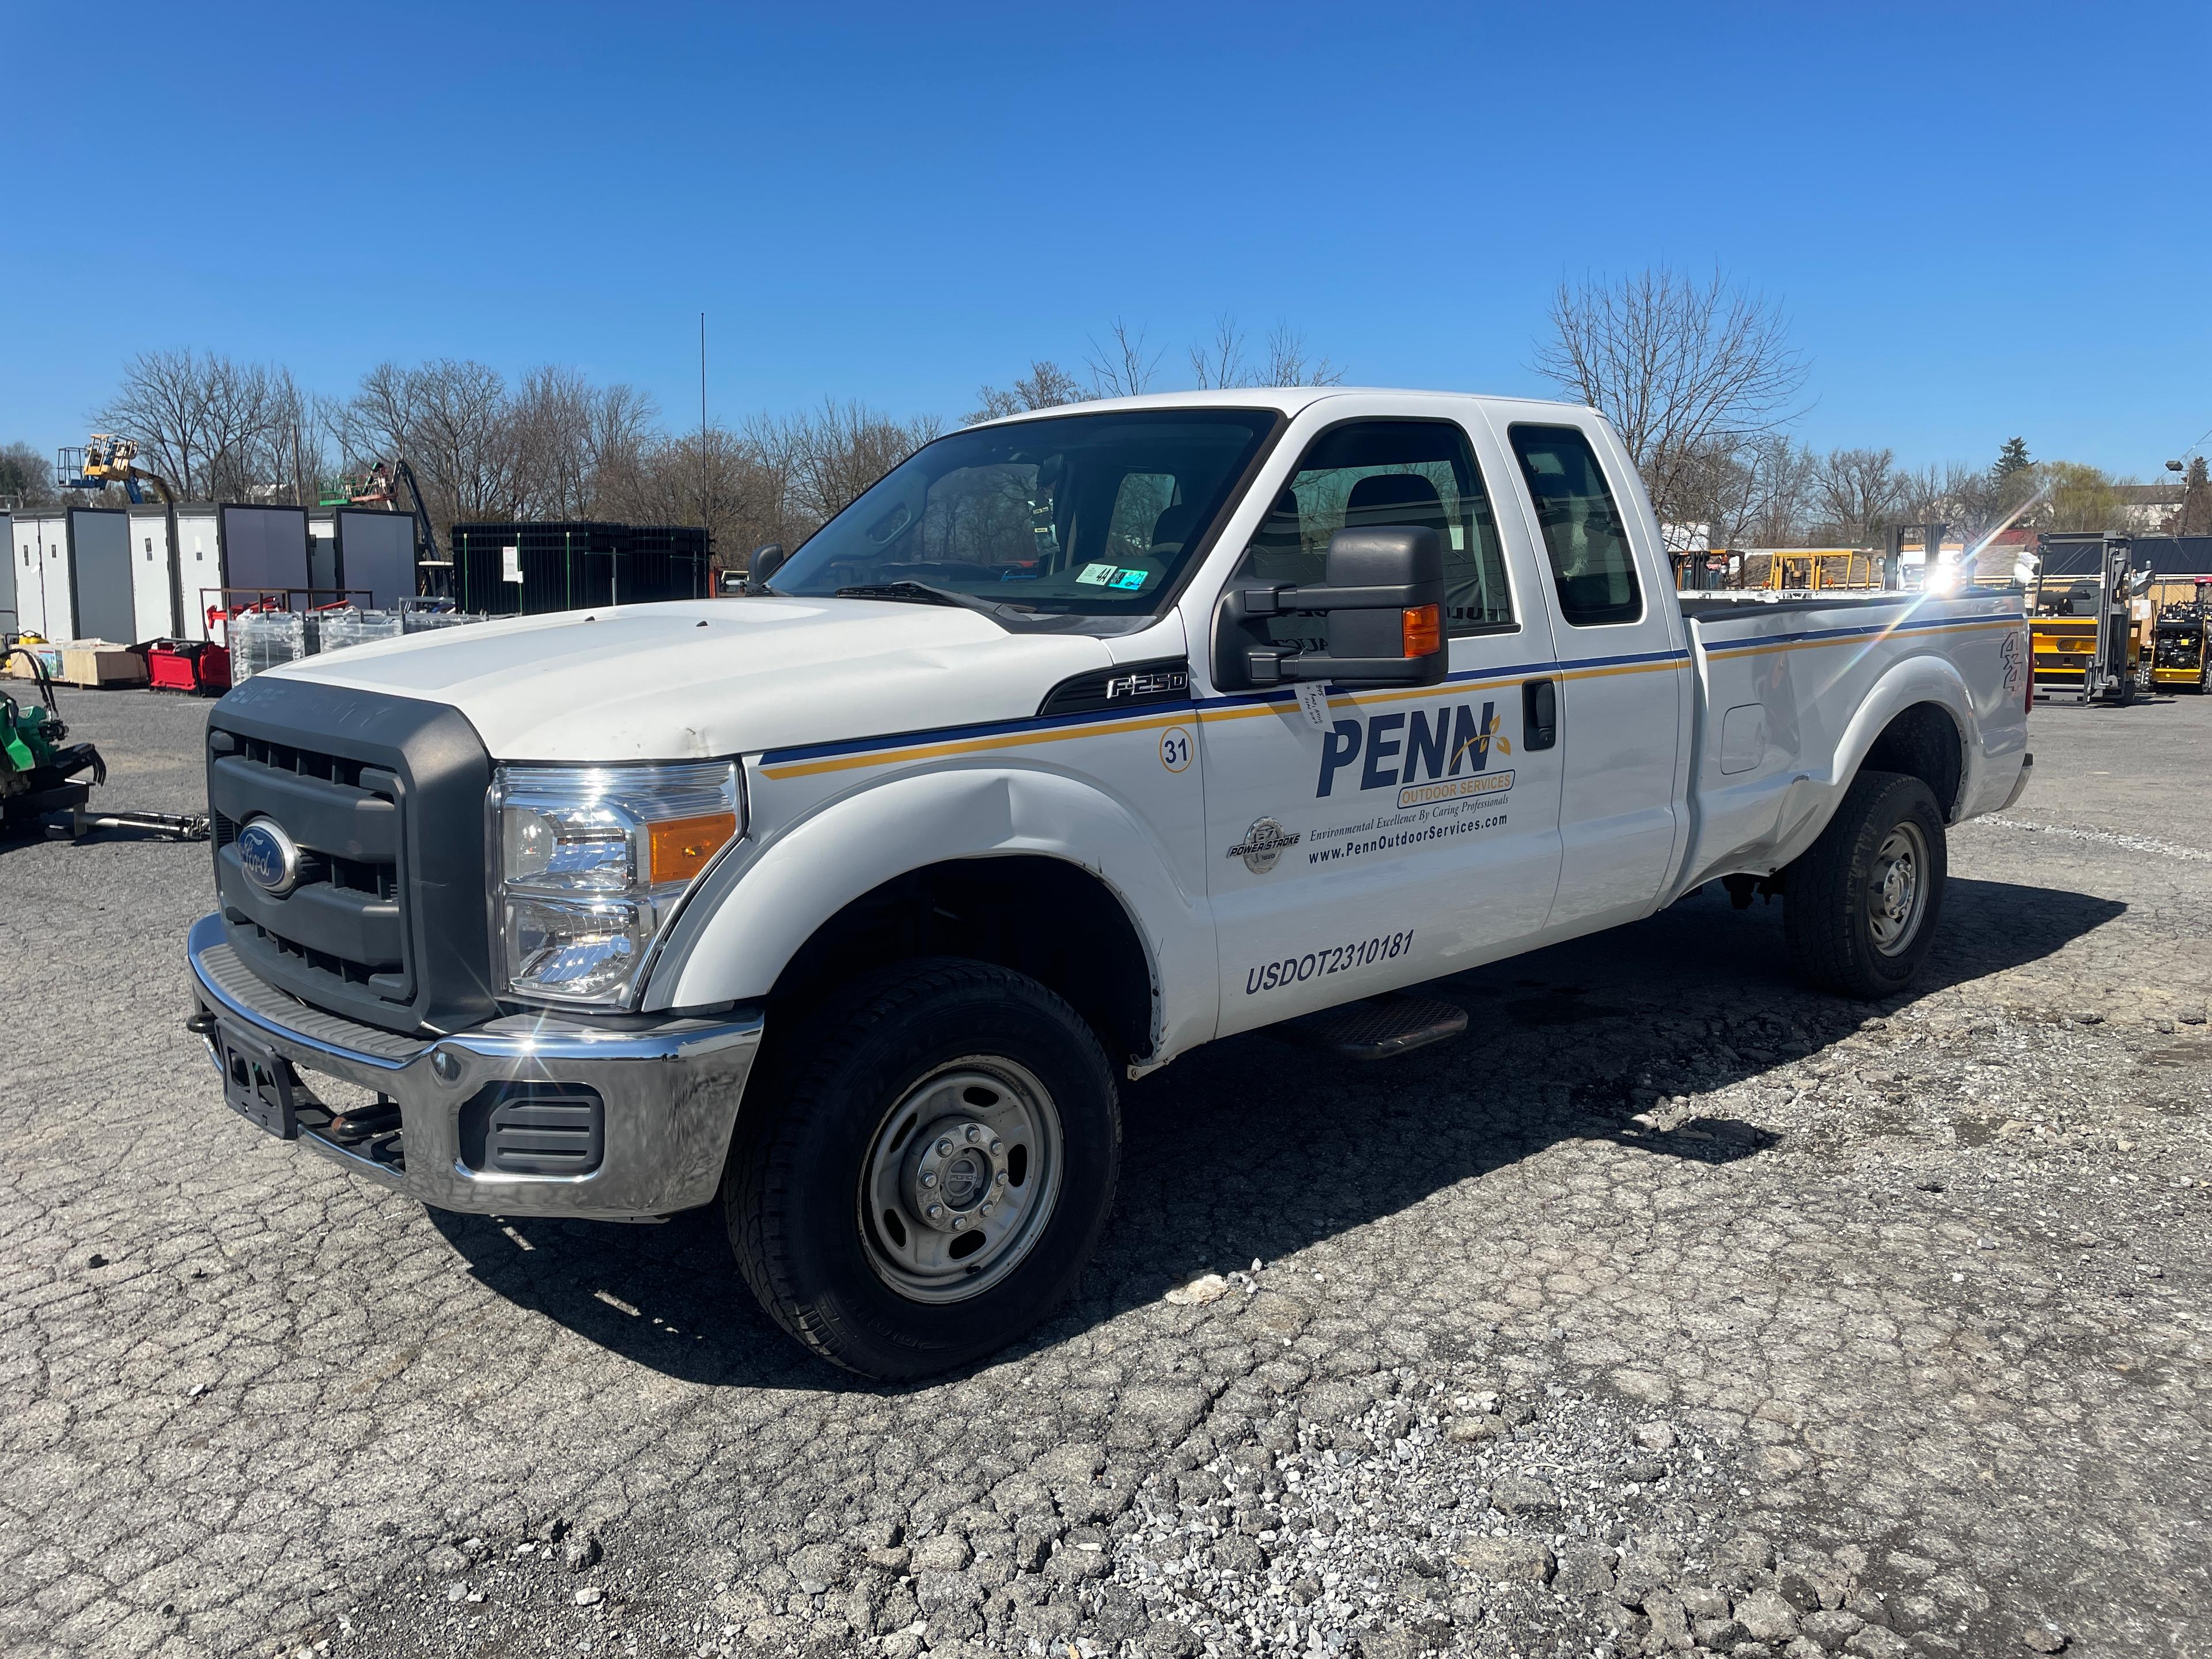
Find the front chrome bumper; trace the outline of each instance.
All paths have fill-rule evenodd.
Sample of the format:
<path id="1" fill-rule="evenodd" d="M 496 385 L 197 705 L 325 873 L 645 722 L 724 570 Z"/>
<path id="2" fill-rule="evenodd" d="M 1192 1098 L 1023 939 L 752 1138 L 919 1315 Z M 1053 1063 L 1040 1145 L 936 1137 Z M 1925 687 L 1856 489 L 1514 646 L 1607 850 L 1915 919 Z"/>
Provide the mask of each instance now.
<path id="1" fill-rule="evenodd" d="M 207 915 L 192 927 L 186 948 L 198 1011 L 247 1030 L 302 1073 L 324 1074 L 396 1101 L 402 1121 L 397 1141 L 373 1153 L 302 1126 L 300 1139 L 359 1176 L 440 1208 L 471 1212 L 633 1220 L 660 1217 L 710 1201 L 718 1188 L 738 1106 L 757 1051 L 763 1027 L 758 1010 L 739 1010 L 721 1019 L 670 1019 L 640 1029 L 612 1030 L 552 1015 L 503 1017 L 476 1030 L 433 1039 L 401 1036 L 307 1007 L 249 974 L 227 942 L 219 916 Z M 483 1090 L 512 1082 L 559 1082 L 591 1087 L 604 1102 L 604 1149 L 599 1166 L 586 1174 L 540 1176 L 473 1170 L 461 1158 L 460 1109 Z"/>

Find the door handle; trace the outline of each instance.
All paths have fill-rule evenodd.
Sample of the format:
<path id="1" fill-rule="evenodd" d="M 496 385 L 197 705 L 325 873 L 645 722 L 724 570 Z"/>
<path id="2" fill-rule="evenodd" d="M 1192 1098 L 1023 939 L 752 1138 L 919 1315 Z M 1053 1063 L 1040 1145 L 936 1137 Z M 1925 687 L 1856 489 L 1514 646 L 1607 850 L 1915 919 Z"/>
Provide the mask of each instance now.
<path id="1" fill-rule="evenodd" d="M 1553 748 L 1557 739 L 1557 682 L 1548 678 L 1523 682 L 1523 750 L 1538 750 Z"/>

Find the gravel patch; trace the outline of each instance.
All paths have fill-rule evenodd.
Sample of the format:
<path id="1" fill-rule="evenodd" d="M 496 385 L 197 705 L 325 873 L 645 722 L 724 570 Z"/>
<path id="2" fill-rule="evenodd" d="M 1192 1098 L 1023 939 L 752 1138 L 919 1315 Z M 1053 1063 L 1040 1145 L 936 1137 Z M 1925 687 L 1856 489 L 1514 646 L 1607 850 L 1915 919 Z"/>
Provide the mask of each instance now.
<path id="1" fill-rule="evenodd" d="M 209 890 L 206 848 L 113 842 L 0 850 L 16 949 L 0 956 L 15 1032 L 0 1107 L 0 1649 L 12 1655 L 619 1655 L 1144 1656 L 1470 1653 L 1584 1659 L 1701 1650 L 1744 1658 L 2208 1651 L 2207 1304 L 2212 1277 L 2212 875 L 2187 856 L 2212 764 L 2212 701 L 2156 701 L 2129 711 L 2038 709 L 2033 823 L 1960 829 L 1943 935 L 1915 996 L 1860 1008 L 1799 991 L 1782 957 L 1778 908 L 1696 898 L 1641 925 L 1439 982 L 1471 1011 L 1467 1037 L 1380 1068 L 1334 1066 L 1258 1036 L 1200 1052 L 1127 1091 L 1126 1174 L 1115 1218 L 1076 1301 L 1030 1340 L 975 1371 L 909 1389 L 869 1389 L 804 1358 L 751 1308 L 712 1215 L 638 1228 L 444 1217 L 380 1194 L 228 1118 L 183 1014 L 179 941 Z M 64 694 L 70 720 L 108 750 L 114 804 L 191 810 L 201 705 L 140 693 Z"/>

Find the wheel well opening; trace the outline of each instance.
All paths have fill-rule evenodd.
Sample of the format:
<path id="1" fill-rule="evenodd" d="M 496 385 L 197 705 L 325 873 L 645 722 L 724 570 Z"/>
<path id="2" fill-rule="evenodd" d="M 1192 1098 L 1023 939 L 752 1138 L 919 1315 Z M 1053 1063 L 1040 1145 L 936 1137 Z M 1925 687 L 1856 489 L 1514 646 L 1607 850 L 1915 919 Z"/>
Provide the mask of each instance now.
<path id="1" fill-rule="evenodd" d="M 1064 860 L 1041 856 L 1017 855 L 954 860 L 907 872 L 852 902 L 821 926 L 787 964 L 770 994 L 769 1006 L 804 1006 L 846 980 L 895 961 L 914 957 L 951 956 L 988 961 L 1030 975 L 1062 997 L 1087 1021 L 1117 1065 L 1143 1057 L 1152 1049 L 1153 988 L 1148 958 L 1138 933 L 1119 899 L 1095 874 Z"/>
<path id="2" fill-rule="evenodd" d="M 1936 703 L 1917 703 L 1895 715 L 1869 748 L 1861 769 L 1900 773 L 1917 777 L 1927 785 L 1942 808 L 1947 823 L 1955 820 L 1964 773 L 1964 738 L 1951 713 Z"/>

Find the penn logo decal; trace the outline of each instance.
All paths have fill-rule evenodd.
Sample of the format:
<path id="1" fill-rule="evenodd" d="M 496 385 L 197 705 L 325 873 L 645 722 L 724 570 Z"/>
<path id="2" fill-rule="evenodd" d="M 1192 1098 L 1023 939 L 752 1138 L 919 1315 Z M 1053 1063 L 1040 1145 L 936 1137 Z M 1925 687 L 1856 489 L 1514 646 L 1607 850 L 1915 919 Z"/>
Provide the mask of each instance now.
<path id="1" fill-rule="evenodd" d="M 1340 773 L 1356 767 L 1360 792 L 1396 787 L 1401 807 L 1473 796 L 1502 793 L 1512 787 L 1512 771 L 1490 772 L 1492 752 L 1510 754 L 1510 741 L 1501 733 L 1495 702 L 1485 702 L 1478 712 L 1472 703 L 1340 720 L 1325 734 L 1316 798 L 1331 797 Z"/>

